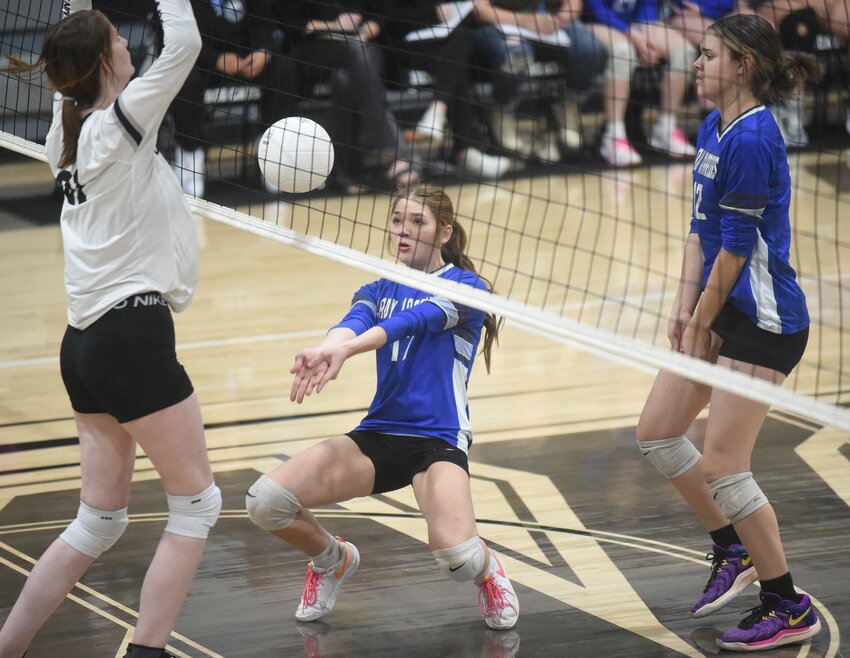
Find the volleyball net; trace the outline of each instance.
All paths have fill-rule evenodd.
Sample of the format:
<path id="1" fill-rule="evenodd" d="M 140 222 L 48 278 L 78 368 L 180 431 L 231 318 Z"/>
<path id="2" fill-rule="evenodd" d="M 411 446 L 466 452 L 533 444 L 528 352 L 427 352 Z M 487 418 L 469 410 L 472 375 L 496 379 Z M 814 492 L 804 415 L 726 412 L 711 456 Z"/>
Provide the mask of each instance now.
<path id="1" fill-rule="evenodd" d="M 505 317 L 511 324 L 647 372 L 662 369 L 766 403 L 820 424 L 850 429 L 850 336 L 847 321 L 850 281 L 843 268 L 850 255 L 850 243 L 842 233 L 850 213 L 850 163 L 844 162 L 850 141 L 842 126 L 845 43 L 821 40 L 827 79 L 800 99 L 808 124 L 810 143 L 788 153 L 793 183 L 791 260 L 808 300 L 811 323 L 809 344 L 802 361 L 782 388 L 669 351 L 667 322 L 680 277 L 683 250 L 692 211 L 691 160 L 673 161 L 642 146 L 658 106 L 657 70 L 633 73 L 628 132 L 644 162 L 639 168 L 609 168 L 597 153 L 603 121 L 598 81 L 579 93 L 564 84 L 563 65 L 546 50 L 528 46 L 528 34 L 508 29 L 506 56 L 495 75 L 510 74 L 500 81 L 481 59 L 469 58 L 460 100 L 445 96 L 436 76 L 445 64 L 458 65 L 441 49 L 421 45 L 471 27 L 468 3 L 454 3 L 459 15 L 434 23 L 410 21 L 402 31 L 420 36 L 366 47 L 359 29 L 379 14 L 362 17 L 355 37 L 341 29 L 287 46 L 297 22 L 289 16 L 252 16 L 272 23 L 273 57 L 283 61 L 280 76 L 248 81 L 212 73 L 201 79 L 202 95 L 186 101 L 203 127 L 189 149 L 173 117 L 168 117 L 160 134 L 160 151 L 173 160 L 178 149 L 203 151 L 203 169 L 183 160 L 183 175 L 204 174 L 204 198 L 189 199 L 194 211 L 203 217 Z M 454 202 L 457 218 L 469 234 L 468 253 L 496 291 L 489 294 L 413 271 L 396 263 L 386 241 L 390 194 L 407 166 L 422 178 L 444 186 Z M 264 126 L 262 114 L 310 116 L 330 129 L 342 168 L 334 171 L 325 188 L 304 196 L 269 193 L 260 178 L 253 150 Z M 44 161 L 43 139 L 50 121 L 50 94 L 45 80 L 37 76 L 27 83 L 4 75 L 0 146 Z M 3 17 L 0 52 L 31 62 L 38 56 L 46 27 L 61 17 L 61 0 L 11 0 Z M 101 4 L 128 42 L 138 71 L 142 73 L 160 47 L 152 1 Z M 441 98 L 453 110 L 468 112 L 474 130 L 447 123 L 445 139 L 422 140 L 416 134 L 425 113 Z M 343 65 L 357 51 L 380 54 L 382 99 L 359 98 L 355 69 Z M 678 119 L 692 140 L 703 112 L 690 91 Z M 251 1 L 222 0 L 217 10 L 251 13 Z M 300 81 L 281 98 L 280 81 L 291 73 Z M 378 149 L 362 140 L 365 133 L 387 140 Z M 516 144 L 504 137 L 505 120 L 509 121 Z M 513 90 L 510 103 L 499 103 L 503 89 Z M 417 40 L 424 56 L 407 57 Z M 563 108 L 579 112 L 564 121 Z M 271 109 L 261 103 L 276 95 Z"/>

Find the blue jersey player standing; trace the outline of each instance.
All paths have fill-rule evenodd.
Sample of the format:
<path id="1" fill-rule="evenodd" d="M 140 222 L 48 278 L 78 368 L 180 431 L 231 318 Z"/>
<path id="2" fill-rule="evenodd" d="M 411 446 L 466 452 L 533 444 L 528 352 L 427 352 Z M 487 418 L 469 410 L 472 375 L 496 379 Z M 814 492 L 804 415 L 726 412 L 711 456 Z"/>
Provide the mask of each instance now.
<path id="1" fill-rule="evenodd" d="M 718 108 L 707 117 L 699 133 L 693 176 L 694 195 L 691 228 L 685 247 L 681 280 L 667 327 L 673 349 L 780 385 L 803 356 L 807 341 L 809 320 L 804 296 L 789 261 L 791 232 L 789 218 L 791 186 L 785 147 L 777 125 L 765 105 L 788 97 L 807 81 L 818 78 L 816 62 L 806 55 L 783 52 L 777 34 L 766 20 L 753 15 L 733 15 L 708 27 L 695 65 L 697 92 Z M 775 512 L 750 472 L 751 453 L 769 406 L 662 371 L 656 379 L 636 429 L 641 451 L 667 477 L 693 509 L 713 539 L 712 571 L 705 589 L 690 611 L 697 618 L 718 610 L 758 578 L 761 586 L 760 605 L 735 628 L 722 634 L 717 643 L 726 650 L 754 651 L 807 640 L 821 629 L 810 598 L 795 591 L 782 546 Z M 702 455 L 684 435 L 697 414 L 710 403 Z"/>
<path id="2" fill-rule="evenodd" d="M 328 534 L 308 508 L 390 491 L 411 485 L 428 527 L 429 545 L 440 568 L 455 581 L 472 581 L 479 587 L 479 606 L 488 627 L 505 630 L 516 625 L 519 609 L 517 598 L 499 557 L 478 537 L 471 497 L 467 453 L 472 440 L 467 401 L 467 382 L 484 328 L 483 352 L 487 366 L 499 325 L 493 316 L 382 278 L 357 291 L 348 313 L 317 348 L 302 351 L 296 357 L 291 399 L 299 403 L 336 376 L 347 357 L 376 349 L 377 390 L 368 413 L 356 429 L 307 449 L 263 476 L 247 491 L 246 506 L 252 522 L 310 556 L 303 594 L 295 615 L 298 621 L 315 621 L 332 610 L 341 584 L 359 567 L 359 553 L 353 544 Z M 421 184 L 400 192 L 391 205 L 389 243 L 398 260 L 411 268 L 480 289 L 488 288 L 465 253 L 466 233 L 454 217 L 452 203 L 441 188 Z"/>

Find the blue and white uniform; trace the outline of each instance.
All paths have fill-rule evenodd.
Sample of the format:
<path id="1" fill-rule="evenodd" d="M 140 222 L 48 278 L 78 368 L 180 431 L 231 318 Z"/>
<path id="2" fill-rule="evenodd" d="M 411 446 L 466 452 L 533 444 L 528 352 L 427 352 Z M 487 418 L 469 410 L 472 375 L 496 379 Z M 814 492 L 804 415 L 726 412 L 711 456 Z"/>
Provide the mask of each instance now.
<path id="1" fill-rule="evenodd" d="M 776 334 L 793 334 L 805 329 L 810 325 L 805 296 L 796 280 L 796 273 L 789 263 L 791 234 L 789 215 L 791 184 L 785 145 L 774 118 L 764 106 L 758 106 L 742 114 L 719 132 L 720 113 L 715 109 L 703 122 L 696 142 L 697 152 L 693 173 L 694 198 L 690 232 L 698 234 L 704 257 L 704 271 L 701 289 L 705 287 L 714 262 L 721 248 L 733 254 L 748 257 L 740 276 L 727 300 L 760 328 Z"/>
<path id="2" fill-rule="evenodd" d="M 386 279 L 381 279 L 364 286 L 354 295 L 349 312 L 337 326 L 349 328 L 359 335 L 375 325 L 381 326 L 387 332 L 388 342 L 376 351 L 377 371 L 377 390 L 367 415 L 356 429 L 386 434 L 438 438 L 467 453 L 472 440 L 468 408 L 467 385 L 477 349 L 485 316 L 482 312 Z M 436 276 L 486 290 L 484 281 L 472 272 L 448 264 L 435 272 Z"/>

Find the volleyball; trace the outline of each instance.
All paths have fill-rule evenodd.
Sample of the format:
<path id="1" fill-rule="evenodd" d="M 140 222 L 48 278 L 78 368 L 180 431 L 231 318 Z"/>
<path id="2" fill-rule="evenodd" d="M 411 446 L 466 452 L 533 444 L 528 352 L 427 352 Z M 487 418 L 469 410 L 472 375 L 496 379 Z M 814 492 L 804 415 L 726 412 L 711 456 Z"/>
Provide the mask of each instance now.
<path id="1" fill-rule="evenodd" d="M 334 164 L 334 149 L 330 137 L 324 128 L 313 120 L 303 117 L 286 117 L 276 122 L 266 130 L 260 141 L 258 151 L 258 163 L 264 177 L 272 186 L 286 193 L 305 193 L 320 187 L 326 180 Z"/>

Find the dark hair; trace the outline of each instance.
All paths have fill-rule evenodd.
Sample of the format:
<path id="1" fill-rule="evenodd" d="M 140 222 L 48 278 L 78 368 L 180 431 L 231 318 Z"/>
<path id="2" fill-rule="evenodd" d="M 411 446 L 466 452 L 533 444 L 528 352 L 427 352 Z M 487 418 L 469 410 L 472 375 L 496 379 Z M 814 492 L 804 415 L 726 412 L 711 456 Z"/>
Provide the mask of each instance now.
<path id="1" fill-rule="evenodd" d="M 402 199 L 414 199 L 430 210 L 436 220 L 438 233 L 445 225 L 452 228 L 451 238 L 440 248 L 443 260 L 460 268 L 478 275 L 492 292 L 492 284 L 477 272 L 474 264 L 465 252 L 467 244 L 467 234 L 455 217 L 452 201 L 442 188 L 431 184 L 423 183 L 400 189 L 391 202 L 390 210 L 393 211 Z M 481 352 L 484 356 L 486 369 L 490 372 L 491 352 L 493 343 L 498 341 L 498 333 L 504 319 L 498 318 L 493 314 L 489 313 L 485 315 L 484 324 L 485 333 Z"/>
<path id="2" fill-rule="evenodd" d="M 748 56 L 750 61 L 748 82 L 751 92 L 761 103 L 772 104 L 789 98 L 808 81 L 817 82 L 822 77 L 822 71 L 816 59 L 810 54 L 783 50 L 779 36 L 769 21 L 757 15 L 737 14 L 720 19 L 708 27 L 706 31 L 717 37 L 731 52 L 736 61 L 743 62 Z"/>
<path id="3" fill-rule="evenodd" d="M 94 106 L 101 94 L 101 64 L 111 69 L 111 23 L 103 13 L 96 11 L 78 11 L 50 27 L 47 32 L 41 54 L 34 63 L 28 64 L 18 59 L 10 57 L 9 72 L 20 76 L 43 68 L 51 87 L 62 95 L 64 101 L 62 110 L 63 144 L 59 167 L 65 167 L 75 162 L 82 121 L 81 111 Z"/>

